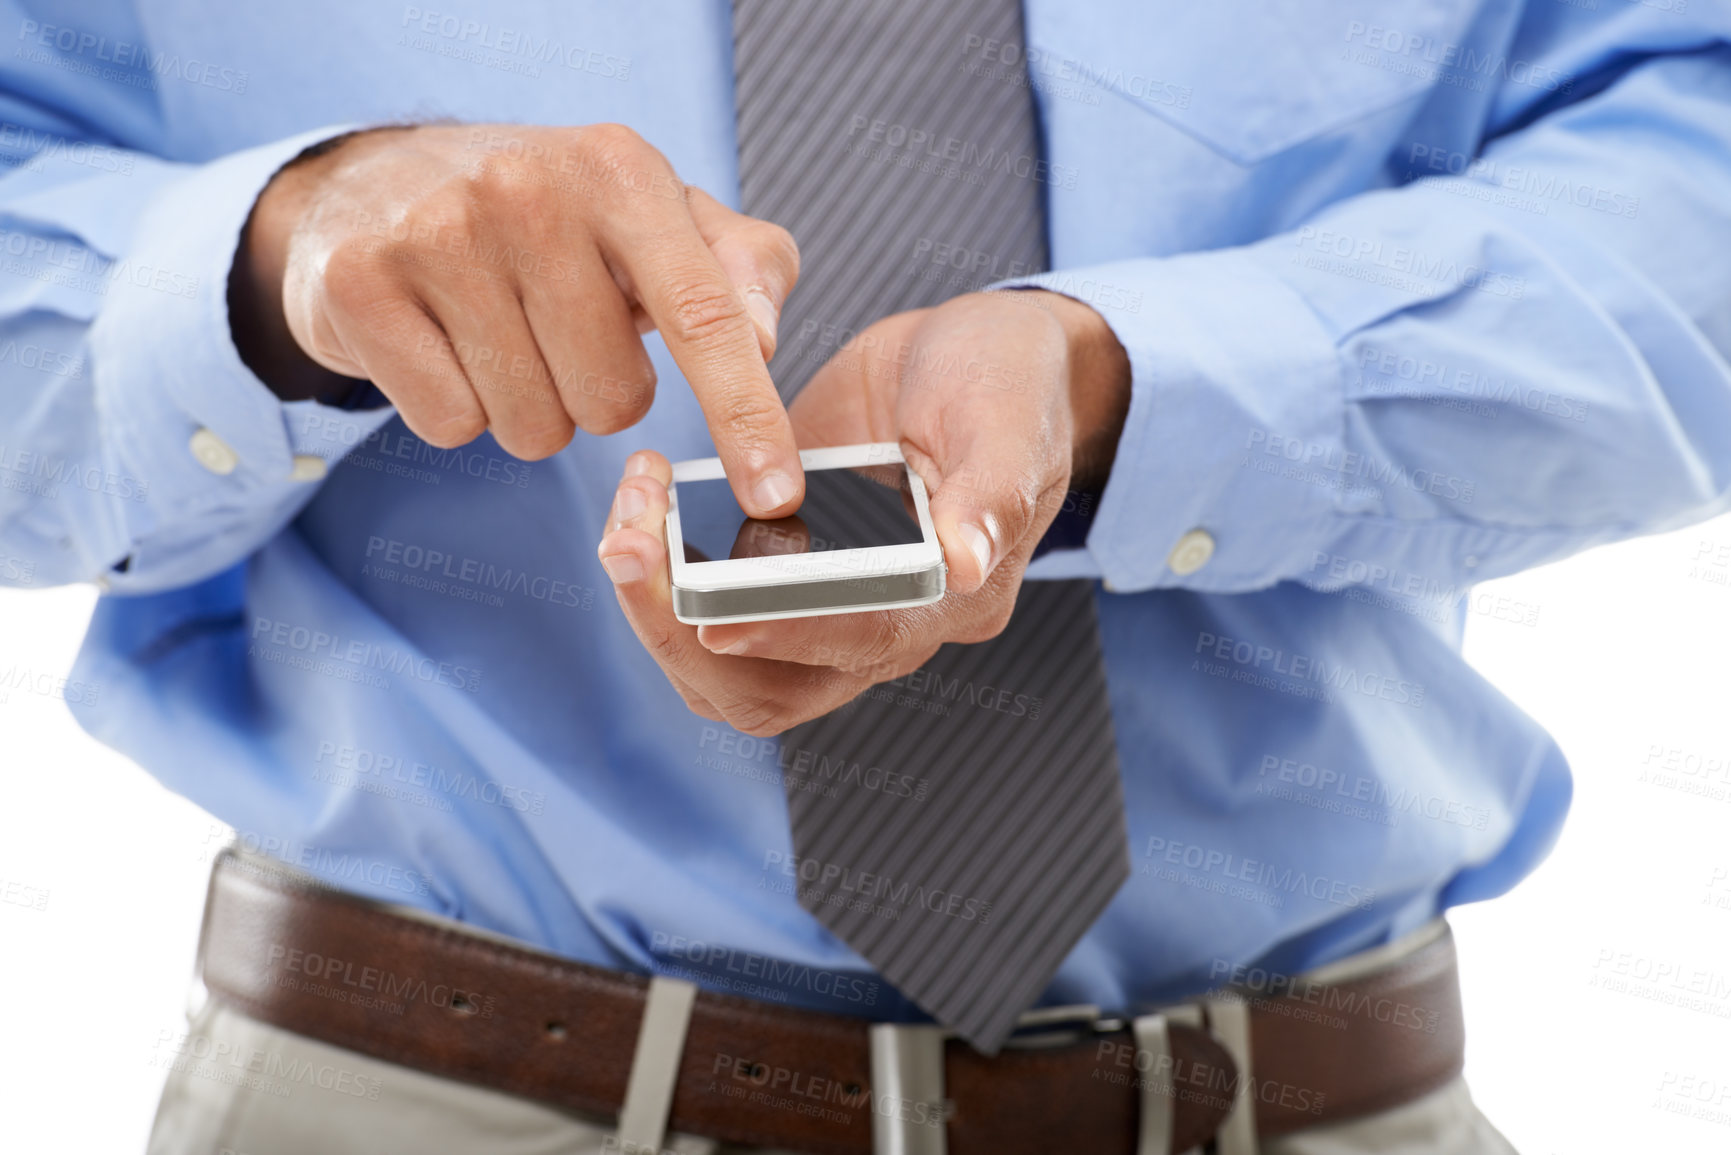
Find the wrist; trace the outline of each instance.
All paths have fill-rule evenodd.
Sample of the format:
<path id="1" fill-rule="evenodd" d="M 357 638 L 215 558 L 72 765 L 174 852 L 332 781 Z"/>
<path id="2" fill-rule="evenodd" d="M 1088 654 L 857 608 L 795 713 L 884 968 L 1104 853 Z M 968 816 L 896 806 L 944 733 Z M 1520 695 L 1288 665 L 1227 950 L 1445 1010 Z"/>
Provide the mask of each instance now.
<path id="1" fill-rule="evenodd" d="M 1027 290 L 1040 297 L 1042 306 L 1048 308 L 1064 330 L 1068 353 L 1068 383 L 1072 422 L 1072 490 L 1093 490 L 1105 486 L 1128 413 L 1131 391 L 1131 370 L 1128 354 L 1105 319 L 1095 309 L 1080 300 L 1045 290 Z"/>
<path id="2" fill-rule="evenodd" d="M 341 147 L 358 134 L 345 134 L 307 149 L 277 172 L 258 197 L 242 231 L 228 281 L 227 298 L 231 334 L 242 360 L 283 401 L 312 399 L 333 403 L 354 391 L 357 381 L 322 368 L 302 350 L 290 331 L 283 309 L 283 290 L 290 240 Z"/>

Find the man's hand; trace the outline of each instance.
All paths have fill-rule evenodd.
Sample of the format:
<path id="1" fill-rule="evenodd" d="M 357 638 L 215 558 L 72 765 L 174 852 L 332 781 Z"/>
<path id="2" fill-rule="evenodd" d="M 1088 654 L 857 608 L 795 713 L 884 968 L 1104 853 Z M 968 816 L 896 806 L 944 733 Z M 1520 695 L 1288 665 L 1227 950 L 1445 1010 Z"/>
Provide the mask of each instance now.
<path id="1" fill-rule="evenodd" d="M 256 204 L 230 285 L 231 325 L 244 358 L 281 397 L 330 397 L 354 378 L 372 379 L 418 436 L 438 447 L 460 446 L 490 429 L 506 452 L 533 461 L 560 451 L 578 428 L 604 435 L 634 424 L 649 409 L 656 377 L 639 334 L 657 328 L 696 394 L 739 503 L 757 517 L 789 513 L 803 498 L 803 478 L 791 426 L 766 370 L 781 304 L 798 276 L 798 249 L 781 227 L 734 213 L 678 179 L 668 161 L 628 128 L 598 127 L 432 126 L 363 132 L 280 171 Z"/>
<path id="2" fill-rule="evenodd" d="M 687 626 L 673 617 L 663 526 L 671 466 L 659 453 L 639 452 L 629 460 L 599 553 L 633 629 L 695 712 L 754 735 L 770 735 L 831 711 L 873 684 L 919 669 L 944 642 L 976 643 L 996 636 L 1007 624 L 1031 553 L 1058 511 L 1080 465 L 1091 484 L 1105 477 L 1128 407 L 1130 372 L 1126 354 L 1100 316 L 1078 301 L 1041 291 L 968 294 L 934 308 L 891 316 L 870 327 L 823 368 L 795 401 L 791 415 L 802 447 L 896 440 L 929 489 L 931 511 L 948 566 L 947 595 L 936 604 L 908 609 L 742 624 Z"/>

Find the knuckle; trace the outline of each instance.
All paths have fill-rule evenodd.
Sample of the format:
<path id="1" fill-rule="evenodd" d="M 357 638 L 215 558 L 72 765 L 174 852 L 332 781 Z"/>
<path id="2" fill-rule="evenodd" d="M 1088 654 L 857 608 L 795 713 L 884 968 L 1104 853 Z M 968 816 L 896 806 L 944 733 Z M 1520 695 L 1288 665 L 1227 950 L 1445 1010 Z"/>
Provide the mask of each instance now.
<path id="1" fill-rule="evenodd" d="M 742 733 L 755 737 L 772 737 L 786 730 L 792 723 L 784 718 L 782 707 L 769 700 L 755 697 L 730 704 L 729 708 L 725 711 L 729 725 Z"/>
<path id="2" fill-rule="evenodd" d="M 956 640 L 968 644 L 982 643 L 998 637 L 1007 628 L 1014 610 L 1014 598 L 1000 598 L 994 600 L 990 607 L 958 636 Z"/>
<path id="3" fill-rule="evenodd" d="M 679 666 L 685 653 L 685 645 L 679 634 L 680 627 L 674 624 L 656 621 L 637 626 L 642 644 L 665 665 Z"/>
<path id="4" fill-rule="evenodd" d="M 768 430 L 777 423 L 783 412 L 773 394 L 764 396 L 752 391 L 736 390 L 729 392 L 717 405 L 716 415 L 722 425 L 736 433 L 749 430 Z"/>
<path id="5" fill-rule="evenodd" d="M 619 432 L 637 423 L 651 408 L 655 392 L 652 372 L 648 382 L 635 382 L 590 371 L 570 374 L 561 380 L 560 393 L 566 410 L 579 427 L 594 435 L 603 436 Z"/>
<path id="6" fill-rule="evenodd" d="M 465 219 L 477 218 L 491 221 L 498 225 L 536 235 L 542 233 L 555 214 L 544 211 L 547 191 L 538 174 L 520 161 L 503 161 L 470 170 L 467 176 L 467 200 L 470 206 L 463 214 Z"/>
<path id="7" fill-rule="evenodd" d="M 881 620 L 863 656 L 866 668 L 881 668 L 893 664 L 893 660 L 910 648 L 913 630 L 911 623 L 901 614 L 880 614 Z"/>
<path id="8" fill-rule="evenodd" d="M 575 426 L 569 422 L 539 421 L 527 429 L 519 431 L 509 438 L 498 436 L 501 446 L 513 456 L 525 461 L 539 461 L 557 454 L 569 444 L 575 434 Z"/>
<path id="9" fill-rule="evenodd" d="M 744 306 L 736 293 L 717 285 L 703 285 L 685 288 L 676 293 L 670 303 L 670 315 L 677 337 L 684 342 L 696 345 L 713 344 L 748 322 Z"/>
<path id="10" fill-rule="evenodd" d="M 392 231 L 392 238 L 400 252 L 412 249 L 460 247 L 475 232 L 478 222 L 478 206 L 482 200 L 477 191 L 484 183 L 499 179 L 493 170 L 471 171 L 424 196 L 411 207 L 400 226 Z"/>
<path id="11" fill-rule="evenodd" d="M 580 131 L 577 138 L 578 144 L 598 160 L 609 160 L 627 157 L 641 157 L 645 151 L 653 151 L 641 135 L 627 125 L 614 122 L 602 122 L 586 126 Z"/>
<path id="12" fill-rule="evenodd" d="M 694 713 L 710 721 L 724 722 L 726 718 L 708 700 L 688 687 L 675 684 L 675 688 L 682 698 L 687 707 Z"/>
<path id="13" fill-rule="evenodd" d="M 755 249 L 768 260 L 786 269 L 790 279 L 796 278 L 800 264 L 800 253 L 796 242 L 790 231 L 780 225 L 767 221 L 757 221 L 753 228 L 752 240 Z"/>
<path id="14" fill-rule="evenodd" d="M 641 421 L 654 399 L 654 386 L 621 383 L 616 379 L 589 373 L 579 377 L 560 390 L 565 409 L 581 430 L 603 437 L 630 428 Z"/>
<path id="15" fill-rule="evenodd" d="M 377 301 L 380 282 L 385 272 L 377 246 L 366 238 L 352 237 L 341 242 L 332 249 L 325 262 L 322 280 L 325 294 L 335 307 L 349 313 L 364 313 Z"/>
<path id="16" fill-rule="evenodd" d="M 585 127 L 578 136 L 578 147 L 584 154 L 587 169 L 598 177 L 603 188 L 624 195 L 640 187 L 645 176 L 670 174 L 671 168 L 659 152 L 635 131 L 627 126 L 615 123 L 602 123 Z"/>
<path id="17" fill-rule="evenodd" d="M 620 432 L 636 424 L 647 408 L 611 403 L 581 405 L 576 424 L 586 432 L 598 436 L 606 436 Z"/>
<path id="18" fill-rule="evenodd" d="M 1017 486 L 1005 494 L 1001 512 L 1001 521 L 1012 529 L 1012 540 L 1003 544 L 1004 549 L 1014 544 L 1016 539 L 1033 524 L 1039 512 L 1041 501 L 1034 484 L 1025 484 Z"/>
<path id="19" fill-rule="evenodd" d="M 1064 503 L 1069 495 L 1070 475 L 1066 469 L 1062 475 L 1046 485 L 1037 498 L 1035 516 L 1042 520 L 1036 522 L 1037 525 L 1049 524 L 1063 508 Z"/>
<path id="20" fill-rule="evenodd" d="M 706 700 L 694 694 L 690 694 L 687 698 L 689 706 L 695 714 L 709 721 L 725 724 L 726 720 L 725 715 Z"/>
<path id="21" fill-rule="evenodd" d="M 433 416 L 427 423 L 422 438 L 437 448 L 456 448 L 475 440 L 487 427 L 485 416 L 477 407 Z"/>
<path id="22" fill-rule="evenodd" d="M 870 685 L 874 685 L 900 677 L 917 668 L 930 653 L 910 652 L 901 646 L 893 650 L 879 653 L 868 653 L 843 663 L 837 663 L 834 668 L 842 676 Z"/>

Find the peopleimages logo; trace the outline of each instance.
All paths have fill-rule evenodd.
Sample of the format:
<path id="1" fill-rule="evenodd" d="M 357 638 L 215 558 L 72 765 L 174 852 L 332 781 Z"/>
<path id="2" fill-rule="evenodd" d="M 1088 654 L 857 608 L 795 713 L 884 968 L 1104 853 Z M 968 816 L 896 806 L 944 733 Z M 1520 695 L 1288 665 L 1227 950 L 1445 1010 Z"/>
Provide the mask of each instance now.
<path id="1" fill-rule="evenodd" d="M 704 726 L 698 744 L 700 752 L 714 748 L 717 754 L 769 763 L 800 785 L 843 785 L 882 793 L 888 797 L 924 800 L 929 789 L 929 781 L 900 772 L 795 746 L 787 746 L 772 738 L 760 738 L 712 726 Z"/>
<path id="2" fill-rule="evenodd" d="M 992 903 L 953 892 L 842 865 L 772 850 L 766 853 L 763 865 L 764 872 L 776 871 L 787 877 L 796 878 L 833 897 L 883 904 L 879 909 L 897 914 L 916 905 L 936 914 L 942 914 L 985 925 L 990 919 Z"/>
<path id="3" fill-rule="evenodd" d="M 1381 393 L 1397 392 L 1407 396 L 1428 397 L 1450 394 L 1503 407 L 1518 406 L 1528 411 L 1556 417 L 1560 420 L 1584 421 L 1588 414 L 1588 407 L 1578 399 L 1499 378 L 1468 368 L 1451 369 L 1449 365 L 1412 356 L 1401 351 L 1366 344 L 1360 348 L 1357 359 L 1362 376 L 1368 376 L 1370 390 Z"/>
<path id="4" fill-rule="evenodd" d="M 96 704 L 100 691 L 100 685 L 51 672 L 41 671 L 15 663 L 0 672 L 0 702 L 6 701 L 10 691 L 16 690 L 49 698 L 58 698 L 71 704 L 91 706 Z"/>
<path id="5" fill-rule="evenodd" d="M 1248 430 L 1245 445 L 1247 463 L 1257 462 L 1259 457 L 1291 463 L 1296 469 L 1284 477 L 1329 479 L 1344 484 L 1348 478 L 1434 496 L 1462 504 L 1472 504 L 1477 486 L 1472 480 L 1380 459 L 1373 455 L 1347 450 L 1341 445 L 1303 438 L 1269 430 L 1253 428 Z"/>
<path id="6" fill-rule="evenodd" d="M 280 861 L 315 876 L 320 883 L 330 885 L 341 883 L 356 890 L 363 884 L 423 897 L 431 893 L 429 881 L 414 870 L 398 865 L 300 842 L 279 836 L 240 832 L 235 835 L 237 845 L 249 854 L 262 857 L 263 861 L 245 858 L 237 860 L 240 868 L 272 879 L 280 875 L 273 860 Z"/>
<path id="7" fill-rule="evenodd" d="M 1278 866 L 1272 863 L 1194 844 L 1180 842 L 1157 836 L 1148 836 L 1144 857 L 1152 860 L 1285 894 L 1301 894 L 1350 909 L 1368 910 L 1375 904 L 1375 889 L 1320 875 Z"/>
<path id="8" fill-rule="evenodd" d="M 351 961 L 272 943 L 267 953 L 267 965 L 327 984 L 332 984 L 402 1002 L 417 1002 L 440 1008 L 451 1008 L 483 1018 L 493 1018 L 496 1008 L 496 996 L 466 991 L 448 984 L 398 974 L 388 969 L 365 965 L 357 966 Z"/>
<path id="9" fill-rule="evenodd" d="M 154 91 L 156 78 L 173 77 L 192 84 L 238 94 L 246 93 L 250 75 L 245 71 L 222 66 L 163 50 L 153 52 L 144 45 L 109 38 L 81 28 L 22 20 L 17 39 L 31 49 L 48 50 L 61 55 L 42 62 L 53 63 L 77 72 Z M 27 58 L 35 60 L 45 53 L 30 52 Z M 14 54 L 25 58 L 26 48 L 19 48 Z"/>
<path id="10" fill-rule="evenodd" d="M 1284 650 L 1203 631 L 1198 634 L 1194 652 L 1253 671 L 1267 669 L 1269 673 L 1417 708 L 1422 706 L 1426 691 L 1424 685 L 1367 671 L 1362 672 L 1351 666 Z"/>
<path id="11" fill-rule="evenodd" d="M 132 155 L 124 150 L 102 144 L 62 137 L 38 131 L 29 126 L 0 122 L 0 149 L 25 154 L 11 161 L 0 160 L 0 164 L 17 164 L 39 168 L 46 162 L 65 163 L 123 175 L 132 174 L 135 162 Z"/>
<path id="12" fill-rule="evenodd" d="M 368 538 L 364 556 L 374 569 L 380 563 L 474 587 L 479 591 L 502 591 L 555 605 L 589 610 L 597 591 L 573 582 L 552 578 L 433 548 L 374 535 Z M 363 567 L 363 576 L 369 576 L 367 567 Z"/>
<path id="13" fill-rule="evenodd" d="M 1453 257 L 1393 244 L 1378 236 L 1360 236 L 1304 225 L 1294 233 L 1294 247 L 1310 252 L 1305 267 L 1333 272 L 1415 294 L 1432 296 L 1445 287 L 1472 289 L 1500 297 L 1522 299 L 1526 285 L 1525 278 L 1463 262 Z"/>
<path id="14" fill-rule="evenodd" d="M 0 487 L 16 490 L 24 490 L 52 498 L 65 486 L 126 500 L 143 501 L 148 498 L 148 482 L 82 462 L 0 443 L 0 474 L 8 475 L 0 479 Z"/>
<path id="15" fill-rule="evenodd" d="M 918 164 L 934 166 L 934 171 L 965 176 L 996 172 L 1068 189 L 1076 187 L 1077 170 L 1070 166 L 1053 163 L 1029 153 L 981 145 L 922 127 L 902 124 L 856 114 L 851 118 L 848 138 L 863 136 L 862 140 L 848 146 L 848 151 L 874 160 L 900 158 L 900 168 Z"/>
<path id="16" fill-rule="evenodd" d="M 1615 216 L 1635 218 L 1639 209 L 1639 198 L 1573 179 L 1569 176 L 1507 163 L 1493 158 L 1415 142 L 1409 149 L 1409 166 L 1415 171 L 1461 176 L 1530 197 L 1548 213 L 1547 202 L 1563 202 Z"/>
<path id="17" fill-rule="evenodd" d="M 318 765 L 328 765 L 381 782 L 387 780 L 453 797 L 532 814 L 540 814 L 544 811 L 545 794 L 459 771 L 452 771 L 421 761 L 329 741 L 320 741 L 313 761 Z"/>
<path id="18" fill-rule="evenodd" d="M 345 456 L 342 464 L 435 484 L 441 480 L 439 474 L 410 466 L 426 466 L 508 486 L 527 488 L 533 464 L 506 457 L 494 456 L 470 446 L 442 449 L 416 438 L 413 434 L 387 426 L 365 432 L 359 423 L 310 412 L 301 415 L 302 434 L 358 451 Z"/>
<path id="19" fill-rule="evenodd" d="M 286 1057 L 279 1053 L 200 1034 L 190 1034 L 165 1028 L 159 1032 L 151 1065 L 164 1066 L 178 1073 L 192 1075 L 283 1098 L 291 1096 L 295 1085 L 309 1086 L 355 1098 L 378 1102 L 382 1089 L 382 1079 L 330 1064 Z"/>
<path id="20" fill-rule="evenodd" d="M 38 911 L 46 910 L 50 896 L 49 889 L 21 883 L 14 880 L 0 879 L 0 903 L 8 904 Z"/>
<path id="21" fill-rule="evenodd" d="M 1388 59 L 1362 60 L 1366 63 L 1410 62 L 1408 67 L 1390 69 L 1430 79 L 1444 85 L 1485 92 L 1494 80 L 1566 95 L 1572 92 L 1574 77 L 1546 65 L 1437 38 L 1353 20 L 1344 32 L 1347 45 L 1359 45 Z"/>
<path id="22" fill-rule="evenodd" d="M 1260 1009 L 1278 1011 L 1282 1002 L 1288 1000 L 1320 1008 L 1321 1012 L 1361 1017 L 1427 1034 L 1437 1034 L 1442 1018 L 1441 1011 L 1386 997 L 1377 992 L 1322 983 L 1302 975 L 1294 975 L 1217 958 L 1211 964 L 1210 982 L 1217 990 L 1229 983 L 1227 997 L 1237 997 Z"/>
<path id="23" fill-rule="evenodd" d="M 402 28 L 458 46 L 494 52 L 505 58 L 519 58 L 518 62 L 529 67 L 528 74 L 535 78 L 541 75 L 536 65 L 558 65 L 575 72 L 584 72 L 604 79 L 628 81 L 632 62 L 630 58 L 599 51 L 577 44 L 570 44 L 532 30 L 492 24 L 449 12 L 405 6 L 401 22 Z M 463 53 L 439 52 L 461 58 Z"/>
<path id="24" fill-rule="evenodd" d="M 249 655 L 273 660 L 272 655 L 259 647 L 267 645 L 277 648 L 278 655 L 285 651 L 300 655 L 310 662 L 320 657 L 343 663 L 357 672 L 376 670 L 396 674 L 405 674 L 421 681 L 475 692 L 479 689 L 481 673 L 477 668 L 434 659 L 392 646 L 341 637 L 324 631 L 284 621 L 255 616 Z"/>
<path id="25" fill-rule="evenodd" d="M 1268 753 L 1260 761 L 1257 793 L 1297 801 L 1322 810 L 1375 819 L 1394 826 L 1401 814 L 1418 815 L 1440 822 L 1481 830 L 1488 828 L 1492 813 L 1489 807 L 1471 805 L 1361 774 L 1350 776 L 1338 770 Z M 1284 789 L 1275 783 L 1281 783 L 1297 789 Z"/>
<path id="26" fill-rule="evenodd" d="M 802 989 L 814 994 L 837 998 L 870 1006 L 877 1002 L 878 984 L 873 980 L 845 975 L 730 947 L 691 940 L 656 930 L 651 937 L 651 952 L 659 956 L 683 960 L 701 968 L 706 973 L 723 974 L 761 982 L 783 989 Z"/>

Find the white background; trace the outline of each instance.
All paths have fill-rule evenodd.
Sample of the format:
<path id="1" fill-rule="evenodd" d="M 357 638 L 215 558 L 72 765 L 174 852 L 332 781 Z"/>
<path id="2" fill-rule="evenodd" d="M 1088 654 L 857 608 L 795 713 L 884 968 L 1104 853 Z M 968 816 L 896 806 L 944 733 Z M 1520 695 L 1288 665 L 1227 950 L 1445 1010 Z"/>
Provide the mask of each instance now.
<path id="1" fill-rule="evenodd" d="M 1475 594 L 1467 651 L 1474 664 L 1557 736 L 1576 771 L 1576 804 L 1560 845 L 1545 866 L 1509 896 L 1453 914 L 1463 953 L 1469 1030 L 1468 1074 L 1479 1102 L 1525 1155 L 1731 1152 L 1731 699 L 1731 520 L 1606 548 L 1480 589 L 1539 609 L 1536 625 L 1497 620 L 1494 600 Z M 209 860 L 224 828 L 76 729 L 63 702 L 13 687 L 0 710 L 0 883 L 49 892 L 45 910 L 0 901 L 0 1152 L 140 1152 L 181 1017 Z M 85 589 L 0 592 L 0 672 L 69 670 L 95 595 Z"/>

